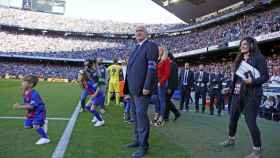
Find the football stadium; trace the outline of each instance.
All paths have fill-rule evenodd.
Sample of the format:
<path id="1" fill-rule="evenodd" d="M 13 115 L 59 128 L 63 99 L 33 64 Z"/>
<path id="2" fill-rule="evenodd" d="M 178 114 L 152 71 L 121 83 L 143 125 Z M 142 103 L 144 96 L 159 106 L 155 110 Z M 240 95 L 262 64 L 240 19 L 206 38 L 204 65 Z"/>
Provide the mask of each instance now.
<path id="1" fill-rule="evenodd" d="M 280 1 L 276 0 L 108 0 L 101 1 L 94 0 L 0 0 L 0 158 L 159 158 L 280 158 Z"/>

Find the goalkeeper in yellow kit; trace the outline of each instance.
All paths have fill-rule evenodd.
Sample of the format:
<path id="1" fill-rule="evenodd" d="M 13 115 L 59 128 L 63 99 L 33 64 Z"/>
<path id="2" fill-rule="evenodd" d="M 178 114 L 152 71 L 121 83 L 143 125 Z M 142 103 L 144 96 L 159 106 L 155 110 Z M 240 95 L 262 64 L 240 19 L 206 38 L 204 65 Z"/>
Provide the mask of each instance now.
<path id="1" fill-rule="evenodd" d="M 108 92 L 107 101 L 107 105 L 109 105 L 111 100 L 112 95 L 114 92 L 115 96 L 116 104 L 119 105 L 120 103 L 120 80 L 122 80 L 122 69 L 120 65 L 118 64 L 118 60 L 116 59 L 113 60 L 113 65 L 109 66 L 108 69 L 108 81 L 109 79 L 108 86 Z"/>

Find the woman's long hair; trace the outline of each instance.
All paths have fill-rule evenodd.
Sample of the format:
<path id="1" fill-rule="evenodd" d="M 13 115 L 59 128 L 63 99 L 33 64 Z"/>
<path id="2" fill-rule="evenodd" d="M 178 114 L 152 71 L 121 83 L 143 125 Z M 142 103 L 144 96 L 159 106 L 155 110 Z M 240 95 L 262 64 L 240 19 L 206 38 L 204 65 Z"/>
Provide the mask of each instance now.
<path id="1" fill-rule="evenodd" d="M 165 59 L 168 58 L 168 53 L 169 55 L 168 49 L 163 45 L 162 44 L 159 48 L 160 53 L 163 53 L 161 54 L 160 54 L 159 61 L 160 63 L 160 61 Z"/>
<path id="2" fill-rule="evenodd" d="M 251 37 L 247 37 L 243 38 L 240 42 L 239 48 L 240 48 L 243 41 L 247 41 L 249 45 L 249 51 L 250 57 L 254 60 L 256 56 L 260 55 L 261 53 L 259 47 L 255 38 Z M 234 73 L 237 70 L 240 64 L 243 59 L 243 54 L 240 50 L 240 52 L 237 56 L 235 60 L 233 65 L 234 67 Z"/>

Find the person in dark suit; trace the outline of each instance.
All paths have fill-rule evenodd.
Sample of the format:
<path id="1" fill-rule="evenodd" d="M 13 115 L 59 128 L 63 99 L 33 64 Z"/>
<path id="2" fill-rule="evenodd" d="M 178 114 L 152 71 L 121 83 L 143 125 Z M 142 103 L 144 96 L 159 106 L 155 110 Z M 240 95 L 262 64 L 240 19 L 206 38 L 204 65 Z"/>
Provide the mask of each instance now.
<path id="1" fill-rule="evenodd" d="M 251 135 L 253 147 L 252 153 L 245 157 L 248 158 L 262 158 L 262 147 L 260 131 L 257 125 L 256 119 L 259 111 L 261 102 L 261 98 L 263 94 L 263 89 L 262 87 L 263 83 L 267 82 L 269 78 L 268 67 L 265 58 L 261 53 L 255 39 L 251 37 L 247 37 L 242 39 L 240 43 L 240 54 L 236 58 L 234 64 L 234 68 L 233 89 L 231 93 L 232 95 L 232 105 L 230 116 L 228 139 L 220 144 L 225 147 L 231 146 L 235 144 L 235 135 L 237 131 L 238 121 L 242 112 L 244 113 L 246 123 L 249 129 Z M 244 72 L 238 71 L 242 61 L 249 64 L 257 70 L 251 71 Z M 258 70 L 259 74 L 260 75 L 256 75 Z"/>
<path id="2" fill-rule="evenodd" d="M 199 70 L 195 75 L 195 106 L 196 112 L 199 112 L 199 99 L 201 96 L 202 100 L 202 111 L 200 112 L 204 113 L 205 111 L 206 100 L 207 88 L 207 84 L 209 81 L 209 75 L 208 73 L 204 71 L 204 67 L 203 65 L 199 65 Z"/>
<path id="3" fill-rule="evenodd" d="M 210 87 L 209 91 L 210 99 L 210 115 L 213 115 L 214 113 L 214 108 L 213 106 L 215 98 L 216 100 L 216 107 L 218 111 L 218 114 L 220 117 L 222 108 L 221 106 L 221 102 L 222 96 L 221 92 L 222 86 L 222 80 L 223 76 L 219 71 L 218 67 L 214 67 L 212 71 L 213 72 L 215 72 L 210 75 L 210 83 L 209 87 Z"/>
<path id="4" fill-rule="evenodd" d="M 153 93 L 153 91 L 157 89 L 156 76 L 156 64 L 159 54 L 159 50 L 157 45 L 146 38 L 148 34 L 144 26 L 137 26 L 135 35 L 136 37 L 137 44 L 135 49 L 132 53 L 129 58 L 127 69 L 127 84 L 124 86 L 128 86 L 128 90 L 133 102 L 132 107 L 132 114 L 134 122 L 134 142 L 126 146 L 129 147 L 140 147 L 137 151 L 132 154 L 132 157 L 137 158 L 143 157 L 147 152 L 149 148 L 149 142 L 148 144 L 150 129 L 150 124 L 147 112 L 148 110 L 148 105 L 150 101 L 150 97 Z"/>
<path id="5" fill-rule="evenodd" d="M 169 119 L 170 111 L 172 111 L 175 117 L 174 120 L 176 120 L 180 117 L 180 113 L 172 101 L 172 99 L 171 101 L 174 92 L 178 87 L 178 69 L 174 56 L 170 53 L 169 52 L 168 57 L 169 57 L 171 61 L 170 76 L 168 80 L 167 90 L 166 97 L 166 112 L 164 118 L 165 121 L 168 121 Z"/>
<path id="6" fill-rule="evenodd" d="M 180 72 L 179 83 L 180 90 L 181 94 L 180 109 L 185 111 L 189 110 L 189 102 L 191 95 L 191 89 L 193 85 L 194 79 L 194 73 L 189 67 L 189 63 L 185 63 L 185 68 Z M 184 102 L 185 104 L 185 110 L 184 107 Z"/>
<path id="7" fill-rule="evenodd" d="M 222 80 L 222 88 L 221 92 L 222 96 L 221 103 L 222 109 L 226 109 L 225 108 L 226 103 L 225 105 L 226 96 L 227 98 L 227 103 L 228 109 L 228 113 L 230 113 L 231 105 L 231 99 L 232 99 L 230 91 L 231 91 L 232 87 L 232 81 L 230 73 L 225 73 L 225 74 Z"/>

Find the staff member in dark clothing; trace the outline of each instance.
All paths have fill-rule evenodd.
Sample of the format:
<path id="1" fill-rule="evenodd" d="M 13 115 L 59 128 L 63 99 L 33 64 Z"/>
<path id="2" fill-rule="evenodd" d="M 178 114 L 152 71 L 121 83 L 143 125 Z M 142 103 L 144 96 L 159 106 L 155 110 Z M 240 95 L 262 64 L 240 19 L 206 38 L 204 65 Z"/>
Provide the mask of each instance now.
<path id="1" fill-rule="evenodd" d="M 222 97 L 221 93 L 222 85 L 222 81 L 223 75 L 219 73 L 219 71 L 218 67 L 214 67 L 213 70 L 214 74 L 213 72 L 210 76 L 210 83 L 209 87 L 210 87 L 209 91 L 210 99 L 210 115 L 213 115 L 214 113 L 214 108 L 213 106 L 215 98 L 216 100 L 216 107 L 218 111 L 218 114 L 220 117 L 221 113 L 221 109 L 222 111 L 221 104 L 221 97 Z"/>
<path id="2" fill-rule="evenodd" d="M 166 97 L 166 112 L 164 118 L 165 121 L 168 121 L 169 119 L 169 115 L 171 110 L 172 111 L 175 117 L 174 120 L 177 120 L 180 116 L 180 114 L 176 107 L 172 101 L 172 99 L 171 101 L 174 92 L 178 87 L 178 68 L 176 63 L 175 60 L 174 56 L 170 53 L 168 55 L 169 59 L 170 57 L 171 62 L 170 67 L 171 65 L 170 71 L 170 75 L 168 81 Z"/>
<path id="3" fill-rule="evenodd" d="M 106 84 L 107 86 L 106 80 L 107 76 L 106 71 L 107 73 L 105 65 L 103 65 L 103 60 L 102 58 L 98 58 L 96 61 L 96 66 L 95 66 L 98 78 L 98 81 L 101 89 L 105 94 L 106 92 Z M 101 113 L 105 113 L 105 105 L 104 103 L 101 107 L 100 111 Z"/>
<path id="4" fill-rule="evenodd" d="M 103 65 L 103 60 L 102 58 L 98 58 L 96 61 L 96 67 L 97 73 L 99 80 L 100 86 L 104 93 L 106 90 L 105 86 L 107 85 L 106 78 L 107 80 L 107 70 L 104 64 Z"/>
<path id="5" fill-rule="evenodd" d="M 232 81 L 230 73 L 226 73 L 224 77 L 223 76 L 222 85 L 221 95 L 222 94 L 221 104 L 223 111 L 225 108 L 225 100 L 227 96 L 227 103 L 228 109 L 228 113 L 230 113 L 231 106 L 231 102 L 232 98 L 231 93 L 230 93 L 232 89 Z"/>
<path id="6" fill-rule="evenodd" d="M 199 71 L 196 73 L 195 78 L 195 106 L 196 112 L 199 112 L 199 100 L 200 96 L 202 99 L 202 113 L 206 112 L 205 111 L 206 99 L 207 88 L 207 84 L 209 80 L 209 75 L 208 73 L 204 71 L 204 67 L 203 65 L 199 65 Z"/>
<path id="7" fill-rule="evenodd" d="M 181 97 L 180 106 L 180 110 L 183 110 L 188 111 L 189 109 L 189 101 L 191 97 L 191 89 L 193 85 L 194 79 L 194 73 L 189 67 L 189 63 L 185 63 L 185 69 L 183 69 L 180 73 L 179 82 L 180 86 Z M 185 104 L 185 110 L 184 107 L 184 102 Z"/>
<path id="8" fill-rule="evenodd" d="M 232 101 L 232 107 L 230 116 L 229 131 L 228 139 L 220 145 L 227 147 L 235 144 L 235 135 L 237 130 L 237 126 L 238 122 L 241 112 L 244 112 L 245 118 L 246 123 L 249 129 L 253 142 L 253 151 L 246 158 L 262 158 L 262 146 L 260 132 L 256 120 L 259 110 L 261 102 L 261 98 L 263 91 L 262 84 L 268 81 L 269 77 L 267 65 L 265 58 L 261 53 L 255 39 L 250 37 L 247 37 L 240 41 L 240 49 L 241 53 L 236 57 L 234 68 L 235 68 L 233 82 L 234 88 L 232 92 L 233 96 Z M 245 76 L 240 75 L 240 73 L 237 73 L 241 64 L 241 62 L 245 62 L 249 64 L 257 70 L 251 71 L 246 71 L 243 75 Z M 259 76 L 257 75 L 259 70 Z"/>

